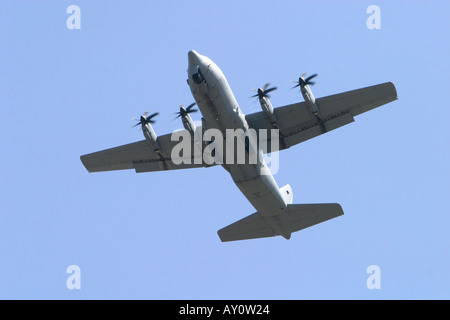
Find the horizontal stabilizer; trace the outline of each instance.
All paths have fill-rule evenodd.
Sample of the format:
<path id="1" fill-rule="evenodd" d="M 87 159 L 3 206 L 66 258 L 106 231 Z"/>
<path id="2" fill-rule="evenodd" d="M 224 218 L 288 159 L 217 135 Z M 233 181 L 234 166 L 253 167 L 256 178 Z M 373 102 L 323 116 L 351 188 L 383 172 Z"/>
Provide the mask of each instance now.
<path id="1" fill-rule="evenodd" d="M 269 237 L 281 235 L 287 239 L 289 239 L 291 233 L 298 231 L 322 222 L 329 220 L 338 216 L 343 215 L 343 211 L 340 205 L 335 203 L 329 204 L 300 204 L 288 205 L 286 210 L 278 215 L 266 217 L 257 212 L 242 219 L 218 231 L 218 234 L 222 242 Z"/>

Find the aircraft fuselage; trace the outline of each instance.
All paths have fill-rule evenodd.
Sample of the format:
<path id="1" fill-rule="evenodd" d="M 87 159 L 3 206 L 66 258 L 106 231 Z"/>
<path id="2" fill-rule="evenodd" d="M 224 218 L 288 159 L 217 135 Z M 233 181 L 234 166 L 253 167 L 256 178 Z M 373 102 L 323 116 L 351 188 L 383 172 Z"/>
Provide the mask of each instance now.
<path id="1" fill-rule="evenodd" d="M 232 91 L 223 73 L 218 66 L 207 57 L 199 54 L 193 50 L 188 53 L 189 64 L 188 69 L 188 83 L 194 98 L 206 123 L 208 129 L 213 128 L 218 129 L 222 132 L 224 137 L 226 137 L 226 129 L 241 129 L 245 131 L 249 129 L 245 116 L 240 109 Z M 255 208 L 259 212 L 268 219 L 272 216 L 278 215 L 282 210 L 286 209 L 287 204 L 274 178 L 266 164 L 262 156 L 262 152 L 258 149 L 259 156 L 256 164 L 232 164 L 224 163 L 223 167 L 227 169 L 235 183 L 241 191 Z"/>

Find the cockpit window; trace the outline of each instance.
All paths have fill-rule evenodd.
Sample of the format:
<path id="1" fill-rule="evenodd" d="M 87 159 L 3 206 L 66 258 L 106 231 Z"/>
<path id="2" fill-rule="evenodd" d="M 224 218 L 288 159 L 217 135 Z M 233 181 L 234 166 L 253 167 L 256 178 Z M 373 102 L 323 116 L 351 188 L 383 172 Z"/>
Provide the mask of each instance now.
<path id="1" fill-rule="evenodd" d="M 205 79 L 199 67 L 197 67 L 197 73 L 193 74 L 193 76 L 192 76 L 195 83 L 199 84 L 205 80 Z"/>

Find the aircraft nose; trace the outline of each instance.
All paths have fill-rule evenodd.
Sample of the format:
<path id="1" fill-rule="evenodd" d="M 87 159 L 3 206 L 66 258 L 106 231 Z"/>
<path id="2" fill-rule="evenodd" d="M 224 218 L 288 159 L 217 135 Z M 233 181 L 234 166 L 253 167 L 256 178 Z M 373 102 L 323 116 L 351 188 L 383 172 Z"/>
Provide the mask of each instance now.
<path id="1" fill-rule="evenodd" d="M 199 65 L 201 60 L 201 55 L 194 50 L 190 50 L 188 53 L 188 57 L 189 65 L 193 66 L 195 65 Z"/>

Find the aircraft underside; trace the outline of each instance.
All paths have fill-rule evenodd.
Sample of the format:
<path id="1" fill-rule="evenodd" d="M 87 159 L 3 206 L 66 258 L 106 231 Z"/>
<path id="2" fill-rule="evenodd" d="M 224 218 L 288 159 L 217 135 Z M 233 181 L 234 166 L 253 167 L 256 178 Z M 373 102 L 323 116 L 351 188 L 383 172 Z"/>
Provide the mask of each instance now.
<path id="1" fill-rule="evenodd" d="M 208 58 L 192 50 L 188 54 L 188 84 L 197 105 L 202 115 L 202 126 L 196 126 L 189 113 L 196 112 L 192 104 L 186 108 L 181 105 L 179 115 L 186 130 L 158 137 L 152 127 L 153 119 L 158 113 L 142 115 L 137 125 L 141 126 L 145 140 L 81 156 L 81 160 L 89 172 L 131 169 L 141 172 L 207 167 L 220 165 L 228 171 L 237 187 L 254 207 L 256 212 L 218 231 L 221 241 L 229 241 L 269 237 L 280 235 L 289 240 L 292 233 L 297 231 L 342 215 L 343 211 L 338 203 L 310 204 L 293 204 L 293 191 L 289 184 L 279 188 L 272 174 L 274 159 L 270 161 L 270 168 L 264 158 L 314 137 L 331 131 L 354 121 L 355 116 L 398 99 L 395 86 L 389 82 L 316 99 L 310 88 L 317 74 L 307 77 L 302 74 L 297 84 L 305 101 L 281 107 L 275 108 L 271 104 L 268 93 L 274 91 L 275 87 L 269 88 L 269 83 L 257 90 L 255 97 L 259 100 L 262 111 L 247 115 L 243 114 L 222 71 Z"/>

